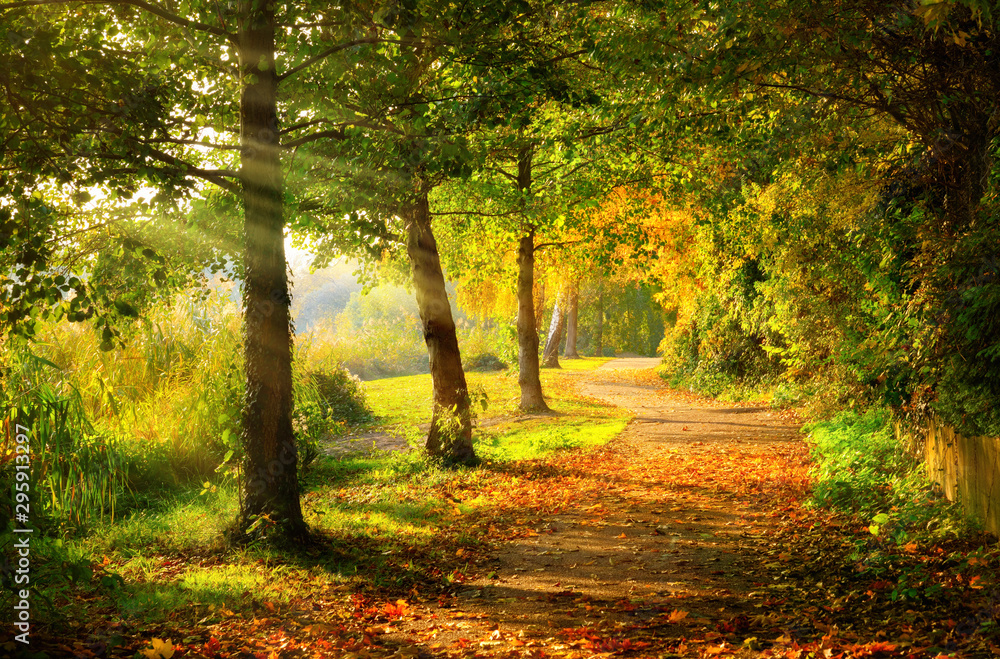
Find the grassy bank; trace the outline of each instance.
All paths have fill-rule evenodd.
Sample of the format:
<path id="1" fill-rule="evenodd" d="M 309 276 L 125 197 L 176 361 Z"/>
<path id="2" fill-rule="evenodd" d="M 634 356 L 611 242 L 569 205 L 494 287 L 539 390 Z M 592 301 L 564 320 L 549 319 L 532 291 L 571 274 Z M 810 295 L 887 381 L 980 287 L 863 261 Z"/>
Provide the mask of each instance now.
<path id="1" fill-rule="evenodd" d="M 523 417 L 516 413 L 517 379 L 502 373 L 470 374 L 470 385 L 486 393 L 490 402 L 481 419 L 486 425 L 476 431 L 476 449 L 485 461 L 475 469 L 445 469 L 425 459 L 419 451 L 366 453 L 337 458 L 319 455 L 303 473 L 303 508 L 317 541 L 310 547 L 278 548 L 262 544 L 233 549 L 221 543 L 222 532 L 237 514 L 238 496 L 232 480 L 220 477 L 203 484 L 177 486 L 113 521 L 94 519 L 87 534 L 60 539 L 40 537 L 34 549 L 33 577 L 39 597 L 36 620 L 39 633 L 95 637 L 106 643 L 126 642 L 130 630 L 149 630 L 150 640 L 186 626 L 229 625 L 236 631 L 257 618 L 307 607 L 310 598 L 343 599 L 348 610 L 358 602 L 419 588 L 422 593 L 446 593 L 475 569 L 482 549 L 508 537 L 515 519 L 520 522 L 541 511 L 523 511 L 508 493 L 531 485 L 531 460 L 542 460 L 559 450 L 601 446 L 617 435 L 628 421 L 629 413 L 581 396 L 576 384 L 581 374 L 607 360 L 568 360 L 563 371 L 545 371 L 542 378 L 554 414 Z M 414 429 L 429 419 L 430 380 L 426 374 L 365 383 L 365 393 L 375 418 L 365 429 Z M 210 642 L 210 635 L 191 641 L 195 644 Z"/>

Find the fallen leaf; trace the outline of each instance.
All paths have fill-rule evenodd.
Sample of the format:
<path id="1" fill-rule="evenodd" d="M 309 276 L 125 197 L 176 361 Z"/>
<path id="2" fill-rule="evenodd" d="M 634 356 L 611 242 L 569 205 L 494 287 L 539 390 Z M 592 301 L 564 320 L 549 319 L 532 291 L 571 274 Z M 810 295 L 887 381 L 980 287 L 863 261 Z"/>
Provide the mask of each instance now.
<path id="1" fill-rule="evenodd" d="M 668 621 L 671 623 L 677 623 L 683 620 L 688 617 L 689 613 L 688 611 L 678 609 L 674 609 L 668 617 Z"/>
<path id="2" fill-rule="evenodd" d="M 140 653 L 147 659 L 171 659 L 174 654 L 174 648 L 170 638 L 165 641 L 154 637 L 151 641 L 151 648 L 140 650 Z"/>

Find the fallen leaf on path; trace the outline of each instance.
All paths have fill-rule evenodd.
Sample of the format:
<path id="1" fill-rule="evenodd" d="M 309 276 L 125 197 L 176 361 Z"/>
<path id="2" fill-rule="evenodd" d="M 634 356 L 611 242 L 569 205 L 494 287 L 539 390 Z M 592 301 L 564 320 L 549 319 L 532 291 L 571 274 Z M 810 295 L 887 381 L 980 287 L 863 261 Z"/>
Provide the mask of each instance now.
<path id="1" fill-rule="evenodd" d="M 140 653 L 148 659 L 171 659 L 174 654 L 174 648 L 170 638 L 165 641 L 154 637 L 151 641 L 151 648 L 141 650 Z"/>

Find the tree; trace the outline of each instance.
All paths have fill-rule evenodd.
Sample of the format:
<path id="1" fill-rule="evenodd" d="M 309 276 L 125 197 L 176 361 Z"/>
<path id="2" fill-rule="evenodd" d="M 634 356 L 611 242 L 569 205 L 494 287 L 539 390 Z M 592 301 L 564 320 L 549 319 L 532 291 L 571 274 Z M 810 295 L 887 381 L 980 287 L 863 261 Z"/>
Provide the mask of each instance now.
<path id="1" fill-rule="evenodd" d="M 306 533 L 298 497 L 297 454 L 291 422 L 292 406 L 290 300 L 283 243 L 285 220 L 282 156 L 291 147 L 322 139 L 338 139 L 337 131 L 320 131 L 323 119 L 282 126 L 280 87 L 304 72 L 316 68 L 349 49 L 378 40 L 379 23 L 306 2 L 284 7 L 280 16 L 273 4 L 244 0 L 221 8 L 213 3 L 192 3 L 181 13 L 154 3 L 108 0 L 100 4 L 108 8 L 109 19 L 88 25 L 77 20 L 75 4 L 29 1 L 5 3 L 0 9 L 40 16 L 75 38 L 115 43 L 117 32 L 128 27 L 119 43 L 161 43 L 156 54 L 137 52 L 148 78 L 165 77 L 173 84 L 156 87 L 159 112 L 107 113 L 103 125 L 85 124 L 82 132 L 92 138 L 89 150 L 72 151 L 72 156 L 92 162 L 117 162 L 129 172 L 165 189 L 208 183 L 240 198 L 244 224 L 242 278 L 244 286 L 246 398 L 242 423 L 245 450 L 239 528 L 246 531 L 271 518 L 286 537 L 301 537 Z M 67 112 L 74 117 L 87 116 L 90 108 L 85 98 L 69 98 Z M 279 49 L 290 64 L 280 72 Z M 188 67 L 189 76 L 177 76 L 176 66 Z M 217 165 L 232 164 L 238 153 L 238 171 Z M 66 58 L 78 55 L 71 49 L 55 53 Z M 369 28 L 359 36 L 354 20 Z M 21 104 L 20 110 L 30 114 L 32 107 Z"/>
<path id="2" fill-rule="evenodd" d="M 462 76 L 462 51 L 494 27 L 456 7 L 414 6 L 390 20 L 394 39 L 373 50 L 342 89 L 344 96 L 339 99 L 355 129 L 343 132 L 340 144 L 315 146 L 303 176 L 312 186 L 313 199 L 306 204 L 311 216 L 299 224 L 321 238 L 328 253 L 348 251 L 382 258 L 383 253 L 405 245 L 430 364 L 433 388 L 433 415 L 425 446 L 429 454 L 454 463 L 474 463 L 471 403 L 431 219 L 429 193 L 440 181 L 462 167 L 461 133 L 453 128 L 467 112 L 465 101 L 471 76 Z M 345 215 L 374 226 L 375 241 L 334 230 Z M 338 171 L 327 165 L 352 154 L 362 169 Z"/>
<path id="3" fill-rule="evenodd" d="M 275 54 L 275 34 L 278 28 L 274 4 L 242 0 L 235 42 L 242 86 L 240 105 L 240 180 L 244 217 L 244 259 L 243 286 L 246 393 L 242 424 L 245 451 L 240 527 L 249 528 L 265 515 L 274 519 L 288 537 L 302 537 L 306 531 L 300 505 L 297 471 L 298 454 L 292 426 L 292 335 L 289 290 L 284 245 L 283 183 L 278 108 L 278 77 Z"/>
<path id="4" fill-rule="evenodd" d="M 616 180 L 637 175 L 621 163 L 610 163 L 603 157 L 613 150 L 599 139 L 621 128 L 615 120 L 599 115 L 610 124 L 595 126 L 586 112 L 595 108 L 585 103 L 589 89 L 575 90 L 567 102 L 532 103 L 523 109 L 522 125 L 516 130 L 502 130 L 480 137 L 484 163 L 469 179 L 448 187 L 444 214 L 458 216 L 450 225 L 451 243 L 458 254 L 453 260 L 458 269 L 475 270 L 478 277 L 504 267 L 504 262 L 495 258 L 497 245 L 516 245 L 516 283 L 520 410 L 528 412 L 549 410 L 543 396 L 539 372 L 539 330 L 542 314 L 535 301 L 538 254 L 543 250 L 562 250 L 581 241 L 588 234 L 585 208 Z M 542 291 L 547 283 L 539 282 Z"/>
<path id="5" fill-rule="evenodd" d="M 866 286 L 877 287 L 886 274 L 899 283 L 897 303 L 888 305 L 876 327 L 878 349 L 856 352 L 861 379 L 897 383 L 894 388 L 908 390 L 913 408 L 935 408 L 972 434 L 997 426 L 996 334 L 997 299 L 983 275 L 993 269 L 997 231 L 990 193 L 997 133 L 997 95 L 1000 73 L 995 58 L 998 30 L 992 10 L 986 3 L 958 1 L 917 5 L 859 0 L 830 6 L 763 3 L 682 8 L 670 18 L 674 29 L 658 38 L 679 77 L 670 76 L 659 101 L 671 133 L 702 138 L 676 141 L 694 173 L 704 165 L 726 172 L 715 185 L 701 184 L 713 221 L 724 219 L 727 205 L 740 202 L 740 180 L 767 188 L 776 174 L 797 179 L 781 167 L 781 160 L 795 159 L 807 146 L 811 161 L 805 171 L 844 174 L 861 168 L 883 201 L 867 212 L 857 239 L 882 250 L 881 262 L 872 264 L 865 253 L 856 253 L 849 270 L 865 273 Z M 662 73 L 661 63 L 651 64 L 649 71 Z"/>
<path id="6" fill-rule="evenodd" d="M 540 412 L 549 410 L 544 398 L 540 379 L 539 338 L 540 315 L 534 305 L 536 248 L 535 238 L 538 227 L 530 225 L 523 228 L 523 232 L 518 241 L 517 262 L 517 296 L 518 382 L 520 389 L 520 410 L 527 412 Z M 531 197 L 533 148 L 525 145 L 518 152 L 516 185 L 521 197 L 521 210 Z M 544 287 L 542 293 L 544 302 Z"/>
<path id="7" fill-rule="evenodd" d="M 497 92 L 489 87 L 507 88 L 520 72 L 533 45 L 519 39 L 533 18 L 533 7 L 526 6 L 516 13 L 505 3 L 484 4 L 472 13 L 465 6 L 443 7 L 434 3 L 412 5 L 393 20 L 394 40 L 386 43 L 357 69 L 340 102 L 365 120 L 346 136 L 341 151 L 328 151 L 315 159 L 309 175 L 321 180 L 336 179 L 336 198 L 325 201 L 315 230 L 322 235 L 346 213 L 351 217 L 361 215 L 381 225 L 381 236 L 377 243 L 347 244 L 335 234 L 328 243 L 332 250 L 364 248 L 379 258 L 394 245 L 405 244 L 430 360 L 433 387 L 434 409 L 426 444 L 427 452 L 452 462 L 473 463 L 471 400 L 466 382 L 432 222 L 431 193 L 445 181 L 469 175 L 471 155 L 467 146 L 468 134 L 482 123 L 495 120 Z M 331 171 L 326 163 L 348 153 L 361 153 L 360 170 Z M 316 187 L 317 198 L 324 193 Z"/>
<path id="8" fill-rule="evenodd" d="M 594 335 L 594 348 L 593 352 L 596 357 L 604 357 L 604 293 L 603 282 L 598 284 L 597 300 L 594 307 L 596 316 Z"/>
<path id="9" fill-rule="evenodd" d="M 533 150 L 531 140 L 517 140 L 522 128 L 503 128 L 508 117 L 540 103 L 538 96 L 550 93 L 554 76 L 542 65 L 578 56 L 552 36 L 579 29 L 585 13 L 576 6 L 526 4 L 514 13 L 508 4 L 483 5 L 474 17 L 462 7 L 444 8 L 433 5 L 411 7 L 397 27 L 402 42 L 385 46 L 382 57 L 361 75 L 368 81 L 394 80 L 392 87 L 355 85 L 357 109 L 372 118 L 355 137 L 372 145 L 361 178 L 349 170 L 337 175 L 354 207 L 363 207 L 366 217 L 380 216 L 384 227 L 400 243 L 404 231 L 431 355 L 436 410 L 426 446 L 434 453 L 441 451 L 438 439 L 445 415 L 437 411 L 453 410 L 459 423 L 461 442 L 444 453 L 463 461 L 472 455 L 469 401 L 442 278 L 430 218 L 461 215 L 473 207 L 456 205 L 451 183 L 466 180 L 474 169 L 494 164 L 480 164 L 494 149 L 513 160 L 516 173 L 507 175 L 514 187 L 513 196 L 522 207 L 530 196 Z M 523 409 L 545 409 L 537 368 L 537 337 L 531 304 L 534 243 L 522 240 L 520 315 L 522 399 Z M 403 227 L 394 226 L 394 216 L 404 219 Z M 438 203 L 447 204 L 447 210 L 434 210 Z"/>
<path id="10" fill-rule="evenodd" d="M 6 102 L 0 110 L 0 143 L 5 154 L 0 174 L 0 262 L 3 272 L 0 281 L 6 292 L 0 324 L 5 332 L 32 337 L 36 320 L 58 317 L 77 322 L 90 320 L 102 334 L 104 348 L 110 350 L 121 340 L 121 328 L 147 307 L 181 287 L 198 284 L 203 267 L 218 268 L 221 252 L 201 236 L 184 236 L 171 225 L 180 215 L 174 201 L 185 195 L 185 186 L 176 173 L 153 168 L 133 154 L 141 147 L 140 117 L 155 136 L 166 115 L 161 85 L 128 58 L 130 54 L 121 44 L 103 38 L 112 17 L 101 15 L 84 27 L 66 28 L 59 23 L 80 17 L 58 6 L 39 9 L 8 9 L 4 16 L 0 54 L 0 87 Z M 140 200 L 126 213 L 113 200 L 134 196 L 144 180 L 155 180 L 160 193 L 154 200 Z M 90 193 L 96 185 L 104 189 L 108 198 L 96 198 Z M 170 234 L 169 240 L 157 240 L 158 233 Z M 103 154 L 100 158 L 87 157 L 93 152 Z"/>

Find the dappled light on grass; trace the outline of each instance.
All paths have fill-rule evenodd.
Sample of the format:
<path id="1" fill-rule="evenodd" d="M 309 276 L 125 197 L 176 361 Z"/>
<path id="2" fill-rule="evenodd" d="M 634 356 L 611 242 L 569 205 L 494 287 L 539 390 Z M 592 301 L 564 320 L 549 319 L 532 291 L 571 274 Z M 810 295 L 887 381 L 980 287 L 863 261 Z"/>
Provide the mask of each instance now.
<path id="1" fill-rule="evenodd" d="M 532 441 L 527 435 L 535 432 L 538 448 L 534 454 L 516 453 L 517 458 L 532 457 L 558 447 L 595 446 L 615 435 L 614 426 L 597 430 L 595 436 L 576 444 L 574 439 L 559 440 L 557 435 L 566 433 L 565 424 L 587 425 L 590 421 L 614 418 L 621 419 L 627 416 L 627 412 L 585 397 L 578 390 L 578 379 L 602 364 L 608 359 L 584 358 L 561 360 L 567 372 L 543 369 L 541 376 L 544 391 L 555 416 L 543 416 L 538 420 L 523 420 L 518 407 L 520 394 L 515 373 L 506 372 L 486 373 L 468 373 L 466 377 L 470 391 L 485 394 L 486 408 L 476 408 L 480 427 L 477 433 L 477 442 L 485 448 L 489 456 L 500 460 L 500 454 L 493 449 L 507 437 L 520 444 Z M 412 444 L 421 445 L 421 430 L 430 420 L 432 385 L 430 375 L 423 374 L 370 381 L 363 384 L 369 403 L 380 423 L 408 436 Z M 559 414 L 572 415 L 573 419 L 558 419 Z M 595 432 L 589 428 L 584 434 Z M 508 459 L 515 454 L 507 452 Z"/>
<path id="2" fill-rule="evenodd" d="M 604 417 L 578 414 L 570 419 L 532 419 L 525 421 L 499 424 L 481 431 L 476 447 L 477 453 L 483 458 L 500 461 L 534 459 L 558 450 L 581 449 L 590 449 L 603 445 L 616 436 L 626 427 L 627 419 L 608 419 Z"/>
<path id="3" fill-rule="evenodd" d="M 975 546 L 975 536 L 942 542 L 916 534 L 904 544 L 872 531 L 867 520 L 805 506 L 810 489 L 808 449 L 787 421 L 767 408 L 705 403 L 699 396 L 664 391 L 652 371 L 602 371 L 586 382 L 556 374 L 557 414 L 511 417 L 481 430 L 479 449 L 486 459 L 476 468 L 447 469 L 416 452 L 318 458 L 305 472 L 304 512 L 314 532 L 313 544 L 290 547 L 258 542 L 242 548 L 206 547 L 205 532 L 231 516 L 236 494 L 225 487 L 131 517 L 85 543 L 51 553 L 73 579 L 61 582 L 52 574 L 50 594 L 67 608 L 57 633 L 121 638 L 124 656 L 169 640 L 179 656 L 218 658 L 240 655 L 392 657 L 582 659 L 593 656 L 764 657 L 847 659 L 988 649 L 997 637 L 989 604 L 1000 554 Z M 644 412 L 620 437 L 611 439 L 632 415 L 583 393 L 616 398 Z"/>
<path id="4" fill-rule="evenodd" d="M 312 507 L 311 512 L 315 517 L 317 527 L 325 532 L 348 536 L 357 535 L 396 537 L 417 537 L 423 539 L 433 536 L 442 520 L 442 513 L 445 508 L 442 502 L 384 502 L 364 504 L 360 503 L 351 503 L 348 492 L 344 491 L 329 498 L 328 505 Z"/>
<path id="5" fill-rule="evenodd" d="M 234 487 L 218 487 L 214 492 L 202 494 L 197 490 L 180 493 L 169 503 L 159 503 L 132 513 L 118 523 L 98 526 L 88 542 L 96 549 L 128 553 L 137 549 L 171 552 L 189 552 L 202 550 L 213 545 L 231 522 L 238 507 L 237 494 Z"/>

